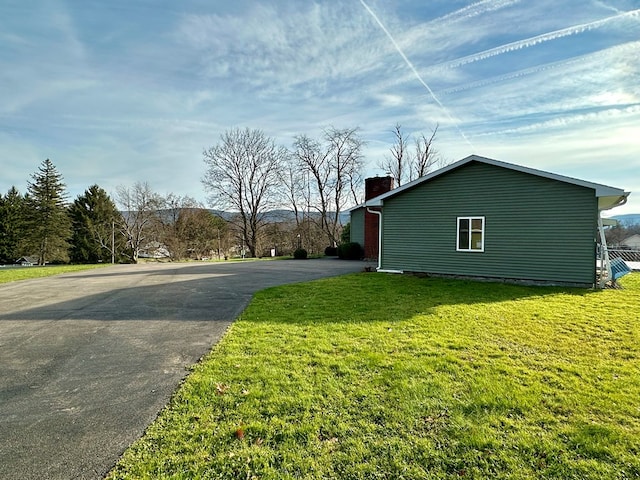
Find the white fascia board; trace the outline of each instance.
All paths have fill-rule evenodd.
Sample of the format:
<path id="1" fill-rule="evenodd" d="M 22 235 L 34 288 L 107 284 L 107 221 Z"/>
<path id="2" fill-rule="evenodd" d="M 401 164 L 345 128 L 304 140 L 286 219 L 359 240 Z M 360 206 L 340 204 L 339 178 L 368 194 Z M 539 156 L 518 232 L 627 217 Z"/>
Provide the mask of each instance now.
<path id="1" fill-rule="evenodd" d="M 380 196 L 369 200 L 365 202 L 364 207 L 382 207 L 384 202 L 383 201 Z"/>

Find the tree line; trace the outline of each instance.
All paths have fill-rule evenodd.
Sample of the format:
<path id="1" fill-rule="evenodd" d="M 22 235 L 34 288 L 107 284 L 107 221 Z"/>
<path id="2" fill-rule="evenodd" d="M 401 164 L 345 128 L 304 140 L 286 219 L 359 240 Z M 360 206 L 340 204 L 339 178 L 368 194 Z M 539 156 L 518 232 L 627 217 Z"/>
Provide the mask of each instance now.
<path id="1" fill-rule="evenodd" d="M 24 257 L 33 258 L 40 265 L 51 263 L 97 263 L 101 262 L 136 263 L 144 249 L 156 245 L 163 245 L 168 259 L 201 258 L 221 249 L 229 243 L 227 222 L 216 216 L 189 197 L 178 197 L 172 194 L 162 196 L 152 191 L 147 183 L 137 183 L 131 187 L 118 187 L 115 201 L 99 185 L 92 185 L 72 202 L 68 204 L 64 179 L 50 159 L 46 159 L 32 176 L 24 196 L 13 186 L 5 195 L 0 195 L 0 263 L 10 264 Z"/>
<path id="2" fill-rule="evenodd" d="M 202 152 L 205 171 L 201 183 L 216 214 L 192 198 L 173 194 L 159 195 L 146 183 L 117 187 L 113 200 L 99 185 L 93 185 L 69 204 L 63 177 L 48 158 L 31 177 L 24 196 L 14 186 L 4 195 L 0 194 L 0 263 L 12 263 L 22 257 L 36 257 L 38 264 L 57 263 L 137 262 L 142 255 L 162 256 L 172 260 L 234 255 L 257 257 L 272 254 L 290 254 L 301 247 L 312 253 L 322 253 L 326 247 L 336 247 L 341 241 L 344 227 L 341 220 L 346 208 L 359 204 L 362 200 L 364 143 L 357 128 L 336 129 L 330 126 L 317 138 L 297 134 L 291 148 L 280 146 L 261 130 L 236 128 L 223 132 L 218 143 Z M 416 157 L 400 152 L 407 138 L 396 124 L 396 139 L 387 166 L 400 186 L 403 170 L 413 178 L 428 173 L 437 155 L 431 146 L 435 135 L 416 141 Z"/>
<path id="3" fill-rule="evenodd" d="M 284 208 L 294 216 L 286 231 L 281 231 L 280 245 L 289 238 L 288 244 L 292 244 L 292 238 L 298 239 L 298 244 L 317 252 L 340 244 L 342 231 L 341 214 L 348 208 L 363 202 L 363 148 L 365 144 L 356 128 L 340 128 L 328 127 L 317 139 L 304 134 L 295 136 L 291 149 L 280 146 L 260 130 L 234 128 L 222 134 L 219 143 L 204 151 L 205 173 L 202 179 L 203 186 L 208 193 L 211 205 L 238 212 L 232 224 L 252 256 L 258 255 L 266 243 L 275 246 L 278 242 L 273 230 L 283 227 L 269 221 L 269 214 L 276 208 Z M 396 178 L 397 187 L 407 178 L 411 180 L 427 174 L 434 168 L 444 164 L 433 146 L 437 127 L 429 137 L 421 136 L 416 140 L 414 154 L 403 148 L 409 139 L 399 124 L 395 126 L 396 141 L 391 148 L 391 157 L 378 166 Z"/>

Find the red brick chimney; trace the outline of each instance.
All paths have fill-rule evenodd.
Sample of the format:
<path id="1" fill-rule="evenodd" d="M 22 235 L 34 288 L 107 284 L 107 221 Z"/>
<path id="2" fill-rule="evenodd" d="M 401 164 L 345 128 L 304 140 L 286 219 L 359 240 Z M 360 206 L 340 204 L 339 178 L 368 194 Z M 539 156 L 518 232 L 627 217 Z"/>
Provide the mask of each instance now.
<path id="1" fill-rule="evenodd" d="M 366 211 L 364 222 L 364 256 L 369 259 L 378 258 L 379 221 L 379 216 Z M 374 177 L 365 179 L 365 201 L 376 197 L 393 189 L 394 185 L 393 178 L 389 176 L 385 177 Z"/>

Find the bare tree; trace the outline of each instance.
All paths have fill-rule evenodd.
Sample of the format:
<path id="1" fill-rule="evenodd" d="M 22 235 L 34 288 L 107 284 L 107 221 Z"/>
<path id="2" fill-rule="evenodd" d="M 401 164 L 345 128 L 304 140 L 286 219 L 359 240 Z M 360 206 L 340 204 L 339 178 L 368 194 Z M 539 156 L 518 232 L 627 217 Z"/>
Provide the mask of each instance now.
<path id="1" fill-rule="evenodd" d="M 396 140 L 390 149 L 391 155 L 378 163 L 378 167 L 393 177 L 394 184 L 398 186 L 426 175 L 435 168 L 442 166 L 443 162 L 434 147 L 434 143 L 438 128 L 437 124 L 429 137 L 421 133 L 414 141 L 414 153 L 409 152 L 409 140 L 410 136 L 405 135 L 400 124 L 396 124 L 393 132 Z"/>
<path id="2" fill-rule="evenodd" d="M 207 169 L 202 180 L 205 189 L 211 193 L 210 199 L 212 206 L 237 212 L 235 221 L 240 233 L 242 242 L 249 248 L 251 256 L 255 256 L 261 234 L 265 224 L 265 215 L 269 210 L 279 206 L 281 197 L 280 183 L 282 166 L 288 154 L 285 148 L 278 146 L 260 130 L 249 130 L 231 129 L 221 135 L 221 143 L 202 152 Z"/>
<path id="3" fill-rule="evenodd" d="M 385 158 L 379 162 L 378 166 L 392 177 L 396 186 L 400 186 L 405 183 L 405 179 L 411 177 L 411 160 L 409 152 L 407 150 L 407 138 L 402 131 L 401 125 L 397 123 L 394 129 L 395 142 L 390 149 L 391 156 Z"/>
<path id="4" fill-rule="evenodd" d="M 137 263 L 139 258 L 140 250 L 146 243 L 152 240 L 159 224 L 158 211 L 162 205 L 162 198 L 152 191 L 148 183 L 136 182 L 132 187 L 118 186 L 116 190 L 116 200 L 122 211 L 119 227 L 121 234 L 126 238 L 127 251 L 125 255 L 129 257 L 133 263 Z"/>
<path id="5" fill-rule="evenodd" d="M 410 181 L 426 175 L 431 171 L 441 166 L 443 162 L 439 156 L 433 145 L 438 129 L 438 124 L 432 131 L 431 136 L 427 137 L 422 133 L 420 137 L 415 139 L 415 155 L 410 168 Z"/>
<path id="6" fill-rule="evenodd" d="M 351 203 L 351 197 L 357 198 L 357 191 L 362 182 L 362 156 L 361 149 L 365 143 L 358 137 L 357 128 L 347 129 L 337 129 L 332 127 L 324 131 L 322 143 L 303 135 L 296 136 L 293 153 L 298 162 L 309 175 L 309 195 L 308 204 L 318 213 L 320 230 L 325 234 L 330 245 L 336 245 L 339 239 L 340 221 L 340 214 L 347 204 Z"/>
<path id="7" fill-rule="evenodd" d="M 283 167 L 281 174 L 281 181 L 285 197 L 289 207 L 293 212 L 297 229 L 304 221 L 306 198 L 305 192 L 307 187 L 306 184 L 305 172 L 298 163 L 296 159 L 293 155 L 288 155 Z"/>

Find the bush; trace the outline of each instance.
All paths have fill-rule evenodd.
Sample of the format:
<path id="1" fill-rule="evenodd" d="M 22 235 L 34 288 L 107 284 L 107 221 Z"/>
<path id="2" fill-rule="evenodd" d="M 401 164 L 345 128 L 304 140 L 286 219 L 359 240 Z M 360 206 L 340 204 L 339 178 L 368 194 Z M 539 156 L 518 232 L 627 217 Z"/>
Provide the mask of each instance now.
<path id="1" fill-rule="evenodd" d="M 325 248 L 324 253 L 325 256 L 334 256 L 332 257 L 338 256 L 338 249 L 339 248 L 330 246 Z"/>
<path id="2" fill-rule="evenodd" d="M 359 260 L 363 258 L 364 253 L 362 248 L 359 243 L 355 242 L 348 242 L 341 244 L 338 248 L 338 255 L 340 259 L 353 260 Z"/>
<path id="3" fill-rule="evenodd" d="M 308 254 L 306 250 L 303 248 L 299 248 L 295 250 L 293 255 L 295 259 L 307 259 Z"/>
<path id="4" fill-rule="evenodd" d="M 349 243 L 350 241 L 350 229 L 351 225 L 349 221 L 344 227 L 341 233 L 341 237 L 340 242 L 343 243 Z"/>

